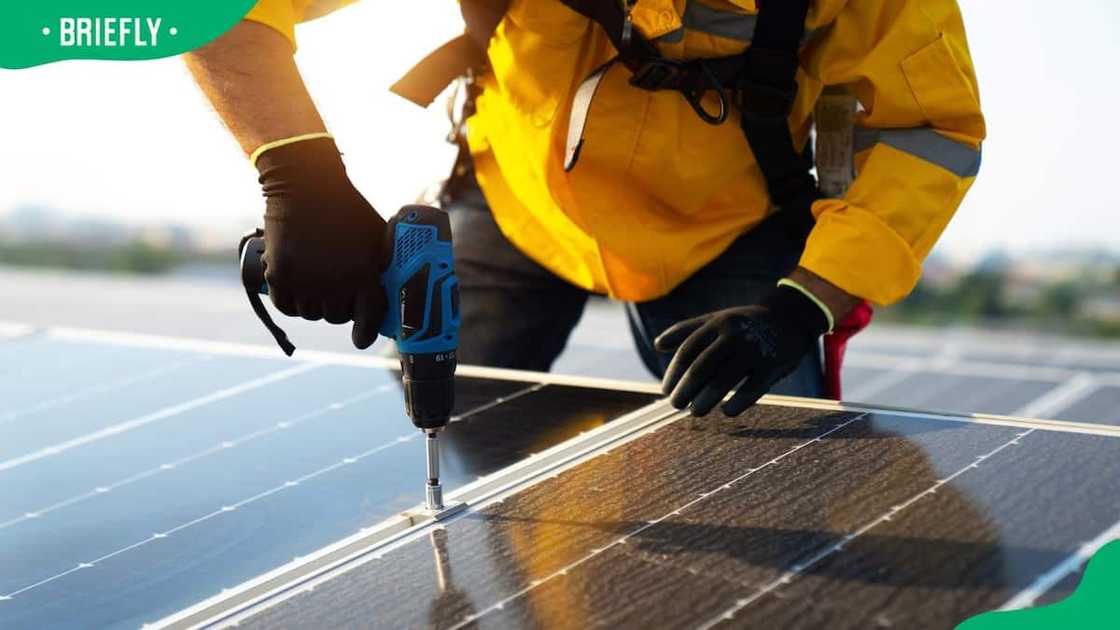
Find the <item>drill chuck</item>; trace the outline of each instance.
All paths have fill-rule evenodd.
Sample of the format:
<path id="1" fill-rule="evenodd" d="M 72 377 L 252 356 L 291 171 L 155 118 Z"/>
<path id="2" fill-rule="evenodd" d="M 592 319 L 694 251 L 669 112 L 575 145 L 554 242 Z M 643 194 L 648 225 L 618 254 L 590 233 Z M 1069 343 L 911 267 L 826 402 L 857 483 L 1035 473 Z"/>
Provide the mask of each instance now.
<path id="1" fill-rule="evenodd" d="M 401 353 L 402 382 L 405 398 L 406 411 L 417 428 L 424 430 L 444 427 L 449 422 L 454 400 L 454 374 L 457 362 L 454 351 L 442 353 L 413 354 Z"/>

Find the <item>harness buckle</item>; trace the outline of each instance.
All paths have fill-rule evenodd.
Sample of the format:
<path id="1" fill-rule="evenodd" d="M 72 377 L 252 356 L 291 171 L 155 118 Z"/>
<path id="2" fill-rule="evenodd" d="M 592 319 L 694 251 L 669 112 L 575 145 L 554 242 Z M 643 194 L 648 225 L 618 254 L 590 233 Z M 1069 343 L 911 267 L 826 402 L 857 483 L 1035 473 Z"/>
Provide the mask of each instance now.
<path id="1" fill-rule="evenodd" d="M 640 67 L 634 71 L 630 80 L 630 84 L 643 90 L 652 91 L 674 88 L 680 83 L 681 77 L 686 73 L 686 62 L 662 57 L 653 57 L 643 61 Z"/>
<path id="2" fill-rule="evenodd" d="M 631 85 L 643 90 L 654 91 L 669 89 L 679 91 L 701 119 L 711 125 L 720 125 L 726 120 L 729 108 L 723 87 L 715 75 L 702 60 L 685 61 L 659 57 L 653 57 L 643 61 L 641 65 L 634 71 L 630 80 Z M 702 103 L 703 96 L 710 91 L 714 91 L 718 98 L 718 110 L 714 113 L 706 111 Z"/>

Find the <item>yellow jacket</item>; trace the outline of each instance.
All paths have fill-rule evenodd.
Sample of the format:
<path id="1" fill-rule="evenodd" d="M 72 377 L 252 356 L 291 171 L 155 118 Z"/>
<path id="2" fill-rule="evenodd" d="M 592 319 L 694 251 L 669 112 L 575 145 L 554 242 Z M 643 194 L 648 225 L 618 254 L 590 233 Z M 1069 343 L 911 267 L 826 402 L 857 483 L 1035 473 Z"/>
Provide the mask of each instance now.
<path id="1" fill-rule="evenodd" d="M 736 119 L 715 127 L 702 122 L 678 92 L 646 92 L 628 85 L 626 68 L 614 66 L 603 81 L 591 109 L 578 165 L 568 174 L 562 168 L 572 95 L 583 79 L 614 53 L 606 34 L 557 0 L 514 0 L 487 51 L 492 65 L 469 127 L 469 143 L 477 165 L 479 181 L 504 234 L 528 255 L 577 286 L 639 302 L 664 295 L 763 219 L 771 211 L 763 179 Z M 815 0 L 807 21 L 808 37 L 797 78 L 800 88 L 790 121 L 795 139 L 805 141 L 810 131 L 814 104 L 825 86 L 841 86 L 856 96 L 863 109 L 857 117 L 857 177 L 843 199 L 823 199 L 812 207 L 817 219 L 800 264 L 854 295 L 885 305 L 901 299 L 915 286 L 924 260 L 975 178 L 985 131 L 974 70 L 956 0 Z M 753 28 L 754 0 L 638 0 L 632 14 L 634 24 L 669 57 L 690 58 L 729 55 L 744 50 Z M 293 37 L 293 24 L 348 2 L 344 0 L 262 0 L 248 16 Z"/>

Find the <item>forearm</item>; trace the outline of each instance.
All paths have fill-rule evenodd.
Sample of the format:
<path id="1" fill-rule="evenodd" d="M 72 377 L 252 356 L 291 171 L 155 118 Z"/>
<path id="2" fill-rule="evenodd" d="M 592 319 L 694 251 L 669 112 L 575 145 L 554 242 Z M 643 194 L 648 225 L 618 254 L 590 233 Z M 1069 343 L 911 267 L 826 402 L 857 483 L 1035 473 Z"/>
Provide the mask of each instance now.
<path id="1" fill-rule="evenodd" d="M 300 135 L 325 131 L 325 126 L 302 80 L 294 60 L 291 45 L 285 37 L 273 29 L 255 22 L 242 21 L 227 33 L 213 42 L 185 56 L 186 65 L 197 83 L 247 155 L 265 143 Z"/>

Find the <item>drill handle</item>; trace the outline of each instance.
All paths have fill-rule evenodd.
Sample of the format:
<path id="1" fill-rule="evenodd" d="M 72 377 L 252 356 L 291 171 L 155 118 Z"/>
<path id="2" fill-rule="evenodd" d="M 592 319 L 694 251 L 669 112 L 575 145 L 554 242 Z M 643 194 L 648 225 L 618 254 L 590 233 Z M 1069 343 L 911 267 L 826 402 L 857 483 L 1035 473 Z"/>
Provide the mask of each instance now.
<path id="1" fill-rule="evenodd" d="M 454 269 L 450 221 L 446 212 L 429 206 L 409 205 L 402 208 L 389 223 L 387 232 L 390 239 L 389 247 L 392 255 L 381 278 L 389 307 L 379 333 L 396 340 L 401 355 L 453 355 L 458 346 L 458 335 L 460 322 L 458 281 Z"/>

